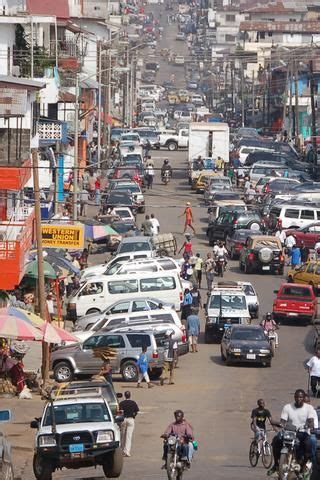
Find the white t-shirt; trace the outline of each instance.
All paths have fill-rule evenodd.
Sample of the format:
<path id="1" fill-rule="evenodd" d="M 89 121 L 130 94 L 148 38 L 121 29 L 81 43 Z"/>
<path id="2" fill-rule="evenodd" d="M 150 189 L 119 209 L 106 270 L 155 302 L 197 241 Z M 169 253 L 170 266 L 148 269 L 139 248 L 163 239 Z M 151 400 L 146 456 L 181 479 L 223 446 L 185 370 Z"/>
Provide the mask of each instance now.
<path id="1" fill-rule="evenodd" d="M 283 231 L 278 230 L 275 235 L 276 237 L 280 239 L 281 243 L 284 244 L 286 239 L 286 233 L 282 230 Z"/>
<path id="2" fill-rule="evenodd" d="M 320 249 L 320 242 L 317 242 L 314 247 L 315 252 L 319 251 L 317 250 Z"/>
<path id="3" fill-rule="evenodd" d="M 313 406 L 312 405 L 313 413 L 313 417 L 312 417 L 314 420 L 314 428 L 317 429 L 319 428 L 319 422 L 317 412 Z"/>
<path id="4" fill-rule="evenodd" d="M 160 225 L 159 221 L 155 218 L 150 218 L 150 222 L 152 223 L 152 231 L 154 235 L 157 235 L 159 232 Z"/>
<path id="5" fill-rule="evenodd" d="M 305 428 L 308 419 L 314 418 L 314 408 L 310 404 L 304 403 L 302 407 L 298 408 L 295 405 L 295 403 L 291 403 L 286 405 L 285 405 L 282 411 L 281 415 L 281 419 L 287 422 L 292 423 L 294 427 L 301 429 Z"/>
<path id="6" fill-rule="evenodd" d="M 296 246 L 296 241 L 294 236 L 293 235 L 289 235 L 289 237 L 288 235 L 285 241 L 285 245 L 289 248 L 292 248 L 295 244 Z"/>
<path id="7" fill-rule="evenodd" d="M 316 357 L 318 356 L 314 356 L 308 361 L 307 365 L 310 369 L 310 375 L 313 376 L 320 377 L 320 358 Z"/>

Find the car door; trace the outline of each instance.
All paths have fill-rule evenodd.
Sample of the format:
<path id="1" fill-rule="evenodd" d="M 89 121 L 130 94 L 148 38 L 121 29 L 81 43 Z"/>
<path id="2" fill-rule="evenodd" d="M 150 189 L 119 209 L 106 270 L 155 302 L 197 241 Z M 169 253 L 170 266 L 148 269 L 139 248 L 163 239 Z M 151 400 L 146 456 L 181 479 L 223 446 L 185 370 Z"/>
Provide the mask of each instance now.
<path id="1" fill-rule="evenodd" d="M 105 286 L 103 282 L 91 282 L 89 279 L 86 284 L 78 294 L 77 305 L 77 312 L 78 316 L 81 316 L 88 313 L 88 312 L 92 313 L 95 311 L 103 311 L 105 307 Z"/>
<path id="2" fill-rule="evenodd" d="M 101 341 L 102 335 L 93 335 L 80 345 L 79 349 L 74 355 L 74 359 L 76 367 L 80 373 L 85 374 L 98 374 L 100 369 L 102 365 L 102 359 L 95 355 L 95 350 L 98 346 Z"/>
<path id="3" fill-rule="evenodd" d="M 300 240 L 303 240 L 306 247 L 310 248 L 314 248 L 315 244 L 320 241 L 320 224 L 315 224 L 305 228 L 302 235 L 301 234 Z"/>
<path id="4" fill-rule="evenodd" d="M 301 267 L 298 272 L 294 274 L 294 281 L 298 283 L 303 283 L 308 284 L 313 281 L 313 274 L 315 269 L 316 263 L 314 262 L 310 262 L 305 266 Z"/>
<path id="5" fill-rule="evenodd" d="M 111 364 L 113 372 L 116 373 L 120 372 L 121 360 L 126 357 L 127 350 L 125 342 L 123 336 L 119 334 L 115 334 L 109 333 L 111 334 L 104 335 L 98 347 L 105 348 L 111 348 L 116 352 L 116 356 L 110 359 Z"/>

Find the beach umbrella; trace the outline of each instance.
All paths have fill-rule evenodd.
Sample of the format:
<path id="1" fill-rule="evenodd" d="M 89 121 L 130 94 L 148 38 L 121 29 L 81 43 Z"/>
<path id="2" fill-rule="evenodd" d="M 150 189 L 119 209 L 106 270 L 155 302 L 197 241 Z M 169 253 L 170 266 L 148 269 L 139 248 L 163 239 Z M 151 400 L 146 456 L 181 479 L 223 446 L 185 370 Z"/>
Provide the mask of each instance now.
<path id="1" fill-rule="evenodd" d="M 79 339 L 67 331 L 61 328 L 56 326 L 51 323 L 45 322 L 39 328 L 42 333 L 42 339 L 46 342 L 52 344 L 60 344 L 64 342 L 79 342 Z"/>
<path id="2" fill-rule="evenodd" d="M 26 265 L 24 276 L 27 277 L 34 279 L 38 279 L 38 262 L 39 261 L 35 260 Z M 56 279 L 57 275 L 54 269 L 48 262 L 44 261 L 43 264 L 44 271 L 44 275 L 46 279 Z"/>
<path id="3" fill-rule="evenodd" d="M 94 241 L 99 240 L 105 238 L 109 235 L 118 235 L 118 231 L 117 233 L 110 225 L 99 224 L 101 225 L 85 225 L 85 236 L 86 238 L 90 238 Z"/>
<path id="4" fill-rule="evenodd" d="M 31 324 L 24 320 L 18 317 L 11 315 L 6 315 L 0 314 L 0 337 L 11 339 L 24 340 L 42 340 L 43 336 L 42 332 Z"/>
<path id="5" fill-rule="evenodd" d="M 12 315 L 17 317 L 27 322 L 36 326 L 42 325 L 45 321 L 39 316 L 32 312 L 23 309 L 18 307 L 9 306 L 9 307 L 4 308 L 0 308 L 0 315 Z"/>

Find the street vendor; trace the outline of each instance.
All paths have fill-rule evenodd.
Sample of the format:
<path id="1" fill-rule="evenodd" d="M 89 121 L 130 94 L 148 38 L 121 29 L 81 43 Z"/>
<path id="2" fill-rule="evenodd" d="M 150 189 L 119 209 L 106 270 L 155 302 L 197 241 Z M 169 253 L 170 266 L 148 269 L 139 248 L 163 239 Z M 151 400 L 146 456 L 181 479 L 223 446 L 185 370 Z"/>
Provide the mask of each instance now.
<path id="1" fill-rule="evenodd" d="M 23 348 L 25 351 L 19 353 L 19 346 L 14 345 L 11 353 L 8 343 L 7 343 L 6 339 L 0 339 L 0 374 L 5 374 L 9 376 L 13 385 L 16 387 L 17 394 L 21 393 L 25 386 L 25 379 L 23 370 L 24 366 L 22 362 L 23 357 L 29 347 L 23 344 Z"/>

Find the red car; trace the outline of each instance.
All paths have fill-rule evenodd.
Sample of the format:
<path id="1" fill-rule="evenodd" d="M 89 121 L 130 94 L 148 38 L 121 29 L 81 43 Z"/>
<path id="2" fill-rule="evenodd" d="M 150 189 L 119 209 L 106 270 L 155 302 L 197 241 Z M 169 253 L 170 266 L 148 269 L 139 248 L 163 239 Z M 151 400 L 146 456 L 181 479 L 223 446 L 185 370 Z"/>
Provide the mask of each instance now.
<path id="1" fill-rule="evenodd" d="M 309 248 L 314 248 L 315 244 L 320 241 L 320 222 L 315 222 L 299 228 L 298 230 L 293 229 L 289 229 L 285 230 L 286 234 L 293 233 L 296 239 L 297 246 L 301 246 L 302 240 L 305 246 Z"/>
<path id="2" fill-rule="evenodd" d="M 226 239 L 226 248 L 229 253 L 231 259 L 238 258 L 242 249 L 245 244 L 248 237 L 252 235 L 262 235 L 261 231 L 255 231 L 248 229 L 238 229 L 240 230 L 235 230 L 228 235 Z"/>
<path id="3" fill-rule="evenodd" d="M 313 323 L 317 316 L 317 298 L 311 285 L 298 284 L 294 283 L 283 283 L 279 290 L 274 292 L 278 294 L 273 303 L 273 316 L 275 321 L 288 320 L 302 320 Z"/>

